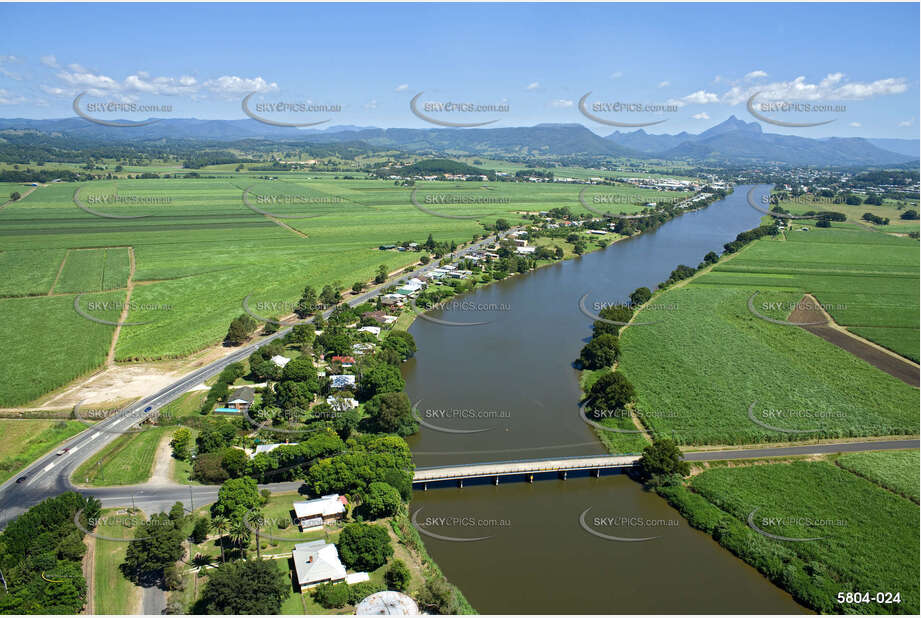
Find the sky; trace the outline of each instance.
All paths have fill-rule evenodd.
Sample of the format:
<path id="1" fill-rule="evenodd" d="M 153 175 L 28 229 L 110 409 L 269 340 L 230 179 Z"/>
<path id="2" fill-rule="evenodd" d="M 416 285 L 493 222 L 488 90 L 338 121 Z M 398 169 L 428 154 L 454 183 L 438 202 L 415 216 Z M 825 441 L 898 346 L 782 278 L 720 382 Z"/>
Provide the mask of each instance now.
<path id="1" fill-rule="evenodd" d="M 242 98 L 253 92 L 247 110 L 271 121 L 303 123 L 328 121 L 317 128 L 339 125 L 425 128 L 439 122 L 472 123 L 495 121 L 490 127 L 528 126 L 540 123 L 580 123 L 601 134 L 637 129 L 610 124 L 664 122 L 643 128 L 652 133 L 700 132 L 733 115 L 745 121 L 755 121 L 746 104 L 753 94 L 755 110 L 773 120 L 827 125 L 794 128 L 761 123 L 770 132 L 816 137 L 919 137 L 919 5 L 915 3 L 831 4 L 347 4 L 106 4 L 0 4 L 0 22 L 6 25 L 0 45 L 0 118 L 61 118 L 74 116 L 73 99 L 85 91 L 80 107 L 105 120 L 163 118 L 243 119 Z M 436 104 L 445 102 L 487 106 L 487 110 L 438 111 Z M 156 112 L 135 112 L 108 103 L 136 104 Z M 602 123 L 583 115 L 578 102 L 588 93 L 584 107 Z M 826 106 L 817 112 L 780 104 Z M 430 122 L 414 114 L 409 103 L 418 95 L 415 109 Z M 281 103 L 291 107 L 282 112 L 266 105 Z"/>

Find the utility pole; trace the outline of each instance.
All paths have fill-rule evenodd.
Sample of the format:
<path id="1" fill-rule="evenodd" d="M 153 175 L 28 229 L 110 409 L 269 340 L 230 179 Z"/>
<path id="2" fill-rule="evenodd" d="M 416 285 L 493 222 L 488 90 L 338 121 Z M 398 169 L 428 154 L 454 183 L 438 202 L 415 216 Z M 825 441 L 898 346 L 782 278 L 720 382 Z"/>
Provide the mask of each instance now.
<path id="1" fill-rule="evenodd" d="M 8 589 L 7 584 L 3 575 L 2 570 L 0 570 L 0 580 L 2 580 L 4 587 L 5 592 L 8 592 Z"/>

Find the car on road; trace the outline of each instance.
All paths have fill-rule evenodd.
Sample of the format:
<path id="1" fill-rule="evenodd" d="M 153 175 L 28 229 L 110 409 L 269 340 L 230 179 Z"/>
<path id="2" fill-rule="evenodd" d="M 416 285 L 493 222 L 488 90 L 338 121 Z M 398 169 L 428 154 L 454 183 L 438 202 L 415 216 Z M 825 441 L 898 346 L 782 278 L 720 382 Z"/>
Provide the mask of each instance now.
<path id="1" fill-rule="evenodd" d="M 58 455 L 56 456 L 61 456 L 69 452 L 70 451 L 70 447 L 59 450 L 56 454 Z"/>
<path id="2" fill-rule="evenodd" d="M 149 406 L 144 409 L 144 411 L 145 413 L 150 412 L 152 410 L 152 406 Z"/>
<path id="3" fill-rule="evenodd" d="M 28 476 L 24 476 L 17 478 L 16 481 L 17 484 L 21 484 L 22 483 L 28 479 Z"/>

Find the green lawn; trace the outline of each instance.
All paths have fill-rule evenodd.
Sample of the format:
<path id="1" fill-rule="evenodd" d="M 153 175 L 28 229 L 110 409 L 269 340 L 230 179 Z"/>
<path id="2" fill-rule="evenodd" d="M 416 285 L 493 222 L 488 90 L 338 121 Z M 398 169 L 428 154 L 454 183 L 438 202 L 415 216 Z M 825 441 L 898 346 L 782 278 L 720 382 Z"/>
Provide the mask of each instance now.
<path id="1" fill-rule="evenodd" d="M 86 425 L 78 421 L 66 421 L 31 419 L 0 419 L 0 483 L 4 482 L 32 462 L 52 450 L 59 444 L 86 429 Z"/>
<path id="2" fill-rule="evenodd" d="M 919 469 L 921 469 L 921 461 L 918 450 L 875 452 L 845 454 L 837 458 L 836 462 L 840 466 L 897 493 L 907 497 L 917 503 L 921 497 L 919 490 Z"/>
<path id="3" fill-rule="evenodd" d="M 689 484 L 693 494 L 682 486 L 663 488 L 662 492 L 694 526 L 712 534 L 718 542 L 756 568 L 803 604 L 822 613 L 894 613 L 917 614 L 919 607 L 919 506 L 827 461 L 801 462 L 713 468 L 693 477 Z M 873 603 L 862 605 L 836 603 L 838 592 L 899 592 L 902 604 L 888 605 Z M 816 540 L 780 540 L 776 538 Z"/>
<path id="4" fill-rule="evenodd" d="M 869 232 L 831 230 L 789 234 L 797 241 L 759 240 L 685 286 L 668 290 L 655 298 L 655 303 L 674 305 L 676 310 L 656 313 L 657 325 L 641 328 L 628 327 L 622 332 L 619 368 L 637 389 L 637 408 L 646 426 L 675 438 L 681 444 L 739 444 L 853 436 L 917 434 L 919 391 L 833 345 L 797 327 L 778 325 L 759 319 L 748 310 L 748 300 L 757 290 L 758 311 L 782 319 L 789 313 L 788 304 L 800 300 L 804 292 L 813 292 L 822 303 L 836 303 L 828 312 L 847 326 L 873 318 L 891 325 L 917 324 L 918 251 L 916 242 Z M 774 310 L 762 302 L 786 303 Z M 855 275 L 859 269 L 881 271 Z"/>
<path id="5" fill-rule="evenodd" d="M 76 483 L 94 486 L 129 485 L 143 483 L 150 479 L 157 448 L 162 437 L 174 428 L 154 427 L 143 431 L 127 433 L 119 436 L 79 466 L 72 476 L 72 480 Z"/>
<path id="6" fill-rule="evenodd" d="M 127 551 L 128 543 L 96 538 L 94 608 L 96 614 L 134 614 L 139 607 L 141 589 L 125 578 L 120 569 Z M 101 513 L 100 522 L 95 531 L 96 534 L 114 538 L 132 539 L 134 535 L 134 529 L 125 525 L 135 519 L 139 521 L 146 517 L 142 514 L 128 515 L 119 509 L 106 509 Z"/>

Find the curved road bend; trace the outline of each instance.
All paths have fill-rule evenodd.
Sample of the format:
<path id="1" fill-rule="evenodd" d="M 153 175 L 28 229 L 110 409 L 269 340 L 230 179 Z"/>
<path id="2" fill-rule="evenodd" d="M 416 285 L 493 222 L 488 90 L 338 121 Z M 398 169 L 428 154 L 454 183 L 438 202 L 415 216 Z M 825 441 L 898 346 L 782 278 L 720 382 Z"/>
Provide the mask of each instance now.
<path id="1" fill-rule="evenodd" d="M 87 494 L 101 495 L 106 489 L 80 490 L 69 481 L 76 468 L 104 446 L 160 408 L 171 402 L 205 380 L 219 373 L 228 365 L 246 358 L 260 347 L 287 334 L 291 330 L 289 326 L 257 342 L 243 346 L 224 357 L 186 375 L 176 382 L 128 406 L 111 417 L 99 422 L 62 444 L 56 449 L 17 473 L 6 482 L 0 485 L 0 531 L 12 519 L 46 498 L 71 490 Z M 437 260 L 348 300 L 347 304 L 355 307 L 381 294 L 384 288 L 404 282 L 409 278 L 426 273 L 438 267 Z M 457 258 L 480 249 L 490 240 L 484 239 L 454 253 Z M 57 449 L 70 448 L 69 452 L 61 456 L 56 455 Z M 16 478 L 27 477 L 22 483 L 16 483 Z M 332 312 L 331 308 L 323 313 L 326 318 Z M 124 494 L 124 488 L 111 488 Z M 177 500 L 173 500 L 166 505 L 166 510 Z M 149 504 L 166 504 L 155 500 Z M 112 506 L 113 502 L 106 502 L 105 506 Z M 155 491 L 147 487 L 146 492 Z"/>

